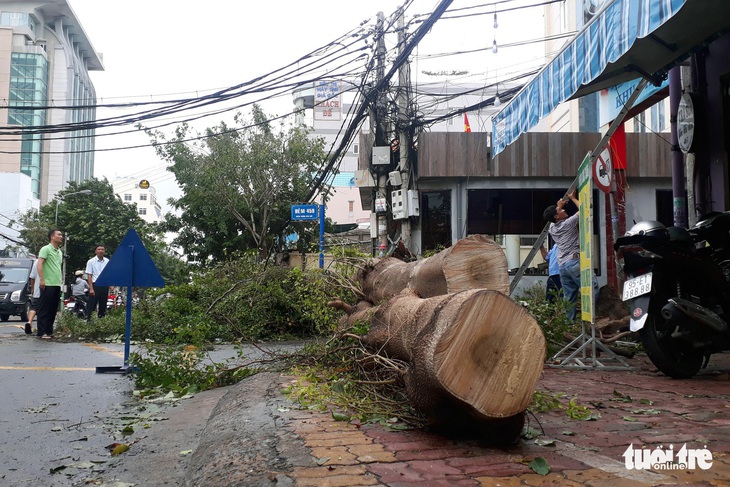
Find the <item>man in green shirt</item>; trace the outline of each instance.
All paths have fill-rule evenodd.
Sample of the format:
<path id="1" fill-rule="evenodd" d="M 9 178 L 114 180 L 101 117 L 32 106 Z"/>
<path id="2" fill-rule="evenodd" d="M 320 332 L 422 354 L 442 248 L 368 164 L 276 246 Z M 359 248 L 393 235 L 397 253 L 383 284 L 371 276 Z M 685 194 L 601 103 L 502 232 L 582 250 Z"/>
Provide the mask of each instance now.
<path id="1" fill-rule="evenodd" d="M 62 278 L 62 262 L 63 256 L 60 247 L 63 242 L 63 233 L 57 229 L 53 229 L 48 233 L 50 243 L 42 248 L 38 255 L 37 269 L 39 281 L 40 295 L 37 314 L 37 334 L 39 338 L 49 339 L 53 338 L 53 328 L 61 294 Z"/>

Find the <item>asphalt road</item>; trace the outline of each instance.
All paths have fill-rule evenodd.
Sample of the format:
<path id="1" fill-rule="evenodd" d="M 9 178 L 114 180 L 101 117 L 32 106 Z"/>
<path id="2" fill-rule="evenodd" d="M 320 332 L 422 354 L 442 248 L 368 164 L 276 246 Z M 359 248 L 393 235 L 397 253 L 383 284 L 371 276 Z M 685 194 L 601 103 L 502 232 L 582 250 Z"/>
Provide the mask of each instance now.
<path id="1" fill-rule="evenodd" d="M 96 366 L 111 367 L 123 365 L 123 344 L 97 344 L 42 340 L 25 334 L 18 320 L 0 323 L 0 447 L 0 485 L 14 487 L 52 487 L 84 485 L 91 481 L 95 485 L 119 486 L 144 485 L 178 485 L 177 478 L 183 475 L 189 451 L 193 449 L 210 413 L 226 390 L 207 391 L 187 400 L 140 401 L 132 396 L 133 382 L 125 375 L 96 373 Z M 210 352 L 216 362 L 237 353 L 231 346 L 221 346 Z M 114 457 L 106 447 L 114 442 L 132 444 L 128 452 Z M 247 348 L 249 356 L 261 353 L 257 348 Z"/>

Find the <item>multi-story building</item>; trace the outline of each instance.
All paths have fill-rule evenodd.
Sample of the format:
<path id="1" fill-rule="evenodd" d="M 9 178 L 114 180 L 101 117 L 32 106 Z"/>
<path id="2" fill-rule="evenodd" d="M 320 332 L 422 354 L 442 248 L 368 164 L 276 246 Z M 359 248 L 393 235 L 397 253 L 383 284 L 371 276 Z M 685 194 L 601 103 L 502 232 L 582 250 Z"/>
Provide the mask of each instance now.
<path id="1" fill-rule="evenodd" d="M 317 83 L 302 86 L 293 91 L 294 104 L 297 109 L 297 117 L 295 122 L 297 126 L 311 126 L 312 136 L 323 138 L 326 150 L 337 147 L 341 140 L 342 128 L 347 125 L 354 95 L 346 90 L 351 85 L 341 82 L 322 81 Z M 339 165 L 339 173 L 325 182 L 332 188 L 325 214 L 337 224 L 370 224 L 370 208 L 362 208 L 358 190 L 353 183 L 358 164 L 359 145 L 356 141 L 348 148 Z"/>
<path id="2" fill-rule="evenodd" d="M 136 205 L 138 216 L 148 223 L 159 223 L 162 219 L 162 212 L 161 207 L 158 201 L 155 188 L 151 186 L 149 181 L 144 179 L 141 180 L 132 178 L 120 178 L 111 182 L 115 194 L 119 196 L 124 203 Z"/>
<path id="3" fill-rule="evenodd" d="M 67 0 L 18 0 L 0 2 L 0 96 L 8 101 L 0 109 L 0 181 L 5 187 L 4 173 L 27 175 L 32 197 L 45 205 L 71 181 L 79 182 L 94 176 L 94 129 L 90 127 L 55 133 L 41 128 L 49 125 L 78 124 L 95 121 L 96 94 L 88 71 L 103 70 L 101 54 L 97 53 Z M 18 209 L 26 203 L 18 201 Z"/>

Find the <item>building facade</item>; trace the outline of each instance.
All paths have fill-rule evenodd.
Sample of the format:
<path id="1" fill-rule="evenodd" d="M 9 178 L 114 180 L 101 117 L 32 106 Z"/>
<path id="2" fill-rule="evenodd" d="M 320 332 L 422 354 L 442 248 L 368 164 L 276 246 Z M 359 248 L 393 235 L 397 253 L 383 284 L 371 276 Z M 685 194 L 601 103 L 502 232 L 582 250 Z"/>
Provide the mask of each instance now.
<path id="1" fill-rule="evenodd" d="M 111 182 L 114 192 L 125 204 L 136 205 L 138 215 L 147 223 L 159 223 L 162 219 L 162 213 L 161 206 L 158 201 L 155 188 L 151 186 L 149 181 L 144 179 L 121 178 Z"/>
<path id="2" fill-rule="evenodd" d="M 22 173 L 30 176 L 30 194 L 42 204 L 46 204 L 71 181 L 80 182 L 94 176 L 94 129 L 91 123 L 95 120 L 96 94 L 88 71 L 103 70 L 102 58 L 94 48 L 72 9 L 66 0 L 0 1 L 0 96 L 9 101 L 7 106 L 0 108 L 0 173 Z M 46 127 L 74 124 L 79 130 L 56 132 Z"/>

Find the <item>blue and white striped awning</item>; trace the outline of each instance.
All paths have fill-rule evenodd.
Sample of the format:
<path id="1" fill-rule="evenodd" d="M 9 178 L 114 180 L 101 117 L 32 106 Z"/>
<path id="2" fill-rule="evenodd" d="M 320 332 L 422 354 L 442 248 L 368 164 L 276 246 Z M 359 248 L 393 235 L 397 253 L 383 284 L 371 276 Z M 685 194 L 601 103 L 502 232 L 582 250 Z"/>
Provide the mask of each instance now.
<path id="1" fill-rule="evenodd" d="M 497 154 L 553 111 L 560 103 L 643 76 L 654 83 L 660 83 L 670 69 L 690 55 L 692 50 L 730 30 L 730 0 L 609 0 L 602 10 L 574 37 L 552 61 L 548 64 L 492 118 L 493 132 L 493 155 Z"/>

